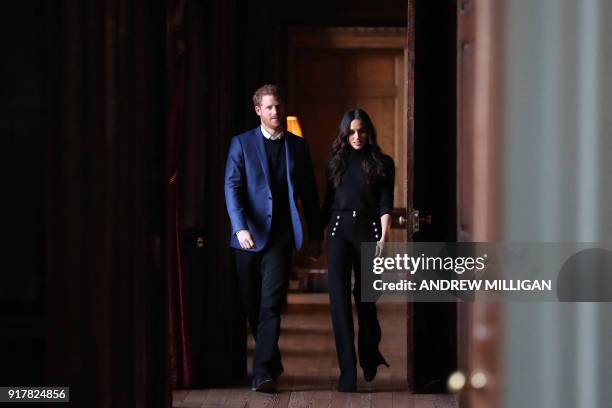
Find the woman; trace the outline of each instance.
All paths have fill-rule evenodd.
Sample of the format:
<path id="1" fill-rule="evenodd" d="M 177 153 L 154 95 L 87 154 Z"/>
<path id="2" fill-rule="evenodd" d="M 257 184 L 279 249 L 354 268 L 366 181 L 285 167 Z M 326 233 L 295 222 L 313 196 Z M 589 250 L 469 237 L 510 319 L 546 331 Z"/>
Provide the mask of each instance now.
<path id="1" fill-rule="evenodd" d="M 338 382 L 338 391 L 356 392 L 356 359 L 351 301 L 351 271 L 355 270 L 353 295 L 356 306 L 359 326 L 358 339 L 359 361 L 366 381 L 372 381 L 376 375 L 378 366 L 382 364 L 389 366 L 378 349 L 381 337 L 375 302 L 361 302 L 361 242 L 377 242 L 377 253 L 387 238 L 393 204 L 394 164 L 392 159 L 382 153 L 376 141 L 376 131 L 367 113 L 360 109 L 354 109 L 345 113 L 339 126 L 338 134 L 332 145 L 332 156 L 326 168 L 327 186 L 323 209 L 324 224 L 328 224 L 327 242 L 328 262 L 328 275 L 332 320 L 335 337 L 337 355 L 341 373 Z M 371 252 L 366 259 L 371 259 L 375 253 Z"/>

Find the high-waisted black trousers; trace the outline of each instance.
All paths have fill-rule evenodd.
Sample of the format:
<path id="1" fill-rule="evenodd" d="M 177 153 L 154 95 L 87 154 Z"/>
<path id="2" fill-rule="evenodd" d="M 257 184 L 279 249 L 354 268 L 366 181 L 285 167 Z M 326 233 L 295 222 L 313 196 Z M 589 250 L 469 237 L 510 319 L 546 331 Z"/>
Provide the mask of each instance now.
<path id="1" fill-rule="evenodd" d="M 376 306 L 375 302 L 361 302 L 361 285 L 373 280 L 368 273 L 363 283 L 361 273 L 361 243 L 378 241 L 381 233 L 380 217 L 364 214 L 357 211 L 335 211 L 331 216 L 327 234 L 328 276 L 332 321 L 336 344 L 336 350 L 341 373 L 338 385 L 338 389 L 352 389 L 356 384 L 356 360 L 351 299 L 351 275 L 354 270 L 354 284 L 352 291 L 358 317 L 358 349 L 360 366 L 366 370 L 381 365 L 384 360 L 378 349 L 381 338 L 381 331 L 377 316 Z M 373 259 L 374 249 L 366 255 L 366 259 Z"/>

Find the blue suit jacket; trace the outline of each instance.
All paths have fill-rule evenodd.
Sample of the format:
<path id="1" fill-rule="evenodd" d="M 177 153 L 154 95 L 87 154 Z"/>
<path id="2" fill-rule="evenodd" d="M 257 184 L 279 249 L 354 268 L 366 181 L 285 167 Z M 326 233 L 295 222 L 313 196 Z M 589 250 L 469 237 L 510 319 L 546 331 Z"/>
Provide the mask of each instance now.
<path id="1" fill-rule="evenodd" d="M 261 128 L 258 127 L 232 138 L 228 154 L 225 172 L 225 195 L 227 208 L 232 228 L 230 247 L 241 249 L 236 233 L 241 230 L 249 230 L 255 241 L 255 247 L 249 251 L 259 252 L 267 245 L 271 230 L 273 201 L 271 190 L 270 172 Z M 303 231 L 298 211 L 298 199 L 301 202 L 310 239 L 322 240 L 322 232 L 320 227 L 319 200 L 309 150 L 305 140 L 286 131 L 284 132 L 290 213 L 296 249 L 300 249 L 303 241 Z"/>

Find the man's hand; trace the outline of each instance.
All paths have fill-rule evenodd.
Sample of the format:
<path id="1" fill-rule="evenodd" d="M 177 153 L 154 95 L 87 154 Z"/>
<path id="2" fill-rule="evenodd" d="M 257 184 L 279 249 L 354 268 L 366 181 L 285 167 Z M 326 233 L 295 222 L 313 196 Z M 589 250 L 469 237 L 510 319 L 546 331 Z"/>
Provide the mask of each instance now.
<path id="1" fill-rule="evenodd" d="M 255 248 L 255 243 L 253 238 L 248 230 L 241 230 L 236 233 L 238 241 L 239 241 L 241 248 L 246 249 L 250 249 Z"/>
<path id="2" fill-rule="evenodd" d="M 307 252 L 308 256 L 311 260 L 316 261 L 320 256 L 322 252 L 322 242 L 320 241 L 311 240 L 308 245 Z"/>

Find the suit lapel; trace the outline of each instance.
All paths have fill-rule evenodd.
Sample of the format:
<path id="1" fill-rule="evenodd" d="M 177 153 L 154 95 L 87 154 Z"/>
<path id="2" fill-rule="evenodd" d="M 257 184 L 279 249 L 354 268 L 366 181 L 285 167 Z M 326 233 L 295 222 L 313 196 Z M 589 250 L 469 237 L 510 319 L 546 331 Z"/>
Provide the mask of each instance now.
<path id="1" fill-rule="evenodd" d="M 267 182 L 269 187 L 271 187 L 271 182 L 269 172 L 269 166 L 265 148 L 264 141 L 264 137 L 261 131 L 261 127 L 257 127 L 255 130 L 255 144 L 259 160 Z"/>

